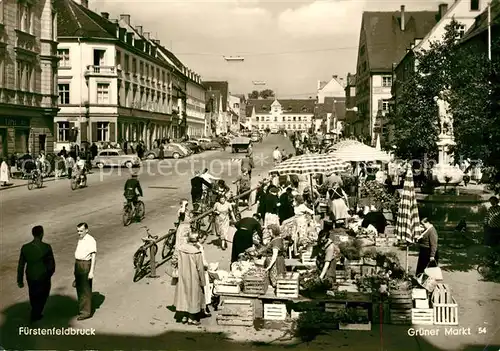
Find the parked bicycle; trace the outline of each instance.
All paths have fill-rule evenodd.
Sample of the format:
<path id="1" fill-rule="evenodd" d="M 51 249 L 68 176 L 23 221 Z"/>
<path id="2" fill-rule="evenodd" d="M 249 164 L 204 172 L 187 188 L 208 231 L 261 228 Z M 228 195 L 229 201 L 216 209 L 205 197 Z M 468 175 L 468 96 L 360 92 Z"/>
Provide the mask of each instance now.
<path id="1" fill-rule="evenodd" d="M 134 274 L 133 281 L 136 282 L 149 273 L 150 273 L 150 262 L 152 258 L 150 257 L 151 253 L 150 249 L 147 246 L 152 242 L 152 254 L 156 256 L 158 249 L 156 242 L 159 236 L 154 236 L 150 234 L 149 228 L 143 227 L 147 233 L 147 237 L 142 238 L 143 243 L 135 253 L 133 257 L 133 263 L 135 272 Z"/>
<path id="2" fill-rule="evenodd" d="M 78 175 L 73 175 L 70 182 L 71 188 L 73 190 L 75 190 L 79 188 L 83 188 L 87 186 L 87 178 L 85 174 L 80 174 Z"/>
<path id="3" fill-rule="evenodd" d="M 179 223 L 177 221 L 176 225 L 176 229 L 170 229 L 163 243 L 162 254 L 162 259 L 170 259 L 173 255 L 175 248 L 176 238 L 177 228 Z"/>
<path id="4" fill-rule="evenodd" d="M 32 190 L 35 186 L 38 188 L 42 188 L 43 184 L 43 178 L 42 174 L 37 168 L 33 169 L 29 176 L 27 186 L 29 190 Z"/>
<path id="5" fill-rule="evenodd" d="M 134 205 L 133 200 L 127 200 L 124 205 L 122 218 L 124 226 L 127 226 L 131 224 L 133 220 L 140 221 L 145 217 L 145 205 L 141 200 L 137 200 Z"/>
<path id="6" fill-rule="evenodd" d="M 500 281 L 500 248 L 496 247 L 497 248 L 490 248 L 486 254 L 481 256 L 481 258 L 477 268 L 478 273 L 486 280 L 496 282 Z"/>

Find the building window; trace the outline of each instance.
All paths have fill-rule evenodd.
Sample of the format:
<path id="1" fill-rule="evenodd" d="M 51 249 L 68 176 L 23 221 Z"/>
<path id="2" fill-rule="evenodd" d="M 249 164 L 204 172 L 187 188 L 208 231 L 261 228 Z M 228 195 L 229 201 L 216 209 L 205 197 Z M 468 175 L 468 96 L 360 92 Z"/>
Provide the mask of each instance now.
<path id="1" fill-rule="evenodd" d="M 382 79 L 382 87 L 391 87 L 392 85 L 392 77 L 390 76 L 383 76 Z"/>
<path id="2" fill-rule="evenodd" d="M 68 49 L 59 49 L 58 48 L 57 53 L 59 60 L 59 67 L 70 67 L 70 50 Z"/>
<path id="3" fill-rule="evenodd" d="M 122 54 L 121 52 L 117 50 L 116 52 L 115 65 L 121 69 L 121 60 Z"/>
<path id="4" fill-rule="evenodd" d="M 125 54 L 124 57 L 124 69 L 127 74 L 129 71 L 129 55 Z"/>
<path id="5" fill-rule="evenodd" d="M 259 117 L 257 115 L 256 120 L 256 122 L 259 122 Z"/>
<path id="6" fill-rule="evenodd" d="M 466 31 L 465 29 L 465 25 L 463 24 L 459 24 L 458 27 L 458 38 L 460 39 L 464 37 Z"/>
<path id="7" fill-rule="evenodd" d="M 301 117 L 299 115 L 298 120 L 299 121 L 301 121 Z"/>
<path id="8" fill-rule="evenodd" d="M 25 89 L 23 75 L 23 71 L 24 65 L 22 61 L 16 61 L 17 71 L 17 83 L 16 81 L 17 89 L 19 90 L 23 90 Z"/>
<path id="9" fill-rule="evenodd" d="M 18 6 L 18 29 L 24 32 L 32 34 L 31 33 L 31 22 L 32 16 L 31 5 L 27 4 L 23 4 L 19 3 Z"/>
<path id="10" fill-rule="evenodd" d="M 66 142 L 70 141 L 70 123 L 68 122 L 58 122 L 58 142 Z"/>
<path id="11" fill-rule="evenodd" d="M 98 83 L 97 86 L 97 103 L 100 104 L 109 104 L 109 84 L 102 83 Z"/>
<path id="12" fill-rule="evenodd" d="M 480 0 L 471 0 L 470 5 L 471 12 L 472 11 L 478 11 L 480 7 Z"/>
<path id="13" fill-rule="evenodd" d="M 97 141 L 101 142 L 108 141 L 109 141 L 109 122 L 97 122 Z"/>
<path id="14" fill-rule="evenodd" d="M 296 117 L 294 115 L 293 119 L 294 123 L 296 121 Z M 295 128 L 295 127 L 294 126 L 294 128 Z"/>
<path id="15" fill-rule="evenodd" d="M 59 100 L 59 104 L 64 105 L 69 104 L 70 102 L 70 85 L 68 84 L 58 84 L 58 90 Z"/>
<path id="16" fill-rule="evenodd" d="M 277 122 L 278 121 L 278 117 L 275 116 L 274 118 L 274 122 Z"/>
<path id="17" fill-rule="evenodd" d="M 134 57 L 132 60 L 132 65 L 131 70 L 133 74 L 136 74 L 137 72 L 137 61 Z"/>
<path id="18" fill-rule="evenodd" d="M 386 112 L 389 111 L 389 102 L 387 101 L 382 101 L 382 111 Z"/>

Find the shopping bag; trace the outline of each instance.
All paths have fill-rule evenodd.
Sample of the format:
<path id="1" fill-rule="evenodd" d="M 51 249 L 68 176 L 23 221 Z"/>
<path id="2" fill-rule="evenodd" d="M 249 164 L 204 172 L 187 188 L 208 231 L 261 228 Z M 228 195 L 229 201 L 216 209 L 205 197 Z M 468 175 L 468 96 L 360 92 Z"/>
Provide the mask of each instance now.
<path id="1" fill-rule="evenodd" d="M 443 279 L 443 277 L 442 272 L 440 267 L 436 266 L 437 267 L 427 267 L 424 271 L 424 273 L 430 277 L 434 278 L 437 281 L 442 281 Z"/>
<path id="2" fill-rule="evenodd" d="M 432 277 L 431 277 L 424 273 L 417 275 L 416 279 L 419 285 L 426 290 L 431 293 L 433 292 L 437 285 L 437 281 Z"/>

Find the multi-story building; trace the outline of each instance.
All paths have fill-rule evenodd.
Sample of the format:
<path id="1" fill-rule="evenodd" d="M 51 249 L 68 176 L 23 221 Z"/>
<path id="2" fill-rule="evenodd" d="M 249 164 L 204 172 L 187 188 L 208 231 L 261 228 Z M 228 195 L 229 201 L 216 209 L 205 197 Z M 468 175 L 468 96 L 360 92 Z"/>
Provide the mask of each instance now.
<path id="1" fill-rule="evenodd" d="M 242 104 L 240 96 L 233 95 L 229 95 L 228 108 L 228 112 L 230 115 L 231 119 L 230 130 L 234 132 L 236 132 L 240 130 L 241 117 L 241 104 Z"/>
<path id="2" fill-rule="evenodd" d="M 356 122 L 357 118 L 356 95 L 356 75 L 354 74 L 348 73 L 346 81 L 345 94 L 346 98 L 345 103 L 345 117 L 344 134 L 347 136 L 358 135 L 362 134 L 362 130 L 356 130 L 357 125 Z M 358 124 L 362 128 L 362 124 Z"/>
<path id="3" fill-rule="evenodd" d="M 436 18 L 437 12 L 430 11 L 406 12 L 405 6 L 401 6 L 401 10 L 394 12 L 364 12 L 361 24 L 356 73 L 356 95 L 357 113 L 356 130 L 357 136 L 369 139 L 374 143 L 378 134 L 383 134 L 383 127 L 380 120 L 389 110 L 389 101 L 391 97 L 392 76 L 393 64 L 400 61 L 415 38 L 424 38 L 437 22 Z"/>
<path id="4" fill-rule="evenodd" d="M 472 24 L 461 41 L 461 45 L 473 48 L 479 53 L 488 53 L 489 40 L 488 33 L 488 11 L 486 10 L 476 17 L 474 24 Z M 498 38 L 500 35 L 500 2 L 496 1 L 491 4 L 490 15 L 490 20 L 491 38 Z"/>
<path id="5" fill-rule="evenodd" d="M 53 152 L 54 117 L 57 113 L 57 94 L 55 84 L 57 69 L 56 43 L 57 31 L 56 15 L 51 1 L 30 1 L 2 0 L 0 4 L 0 156 L 5 157 L 15 153 L 23 154 L 28 153 L 36 154 L 42 151 Z"/>
<path id="6" fill-rule="evenodd" d="M 186 105 L 187 113 L 187 123 L 188 127 L 187 134 L 191 137 L 197 137 L 206 136 L 205 101 L 206 90 L 201 84 L 201 78 L 192 72 L 188 72 L 188 77 L 190 78 L 187 82 L 187 101 Z"/>
<path id="7" fill-rule="evenodd" d="M 292 131 L 307 131 L 314 126 L 314 118 L 316 101 L 313 99 L 249 99 L 247 102 L 247 116 L 249 123 L 253 129 L 264 131 L 268 129 L 275 132 L 281 130 Z"/>
<path id="8" fill-rule="evenodd" d="M 424 50 L 430 49 L 431 43 L 442 40 L 446 30 L 446 26 L 450 24 L 453 19 L 457 21 L 460 27 L 459 34 L 462 38 L 474 23 L 477 16 L 487 8 L 487 1 L 475 0 L 456 0 L 449 9 L 447 4 L 440 4 L 438 14 L 438 23 L 422 38 L 415 38 L 411 44 L 403 58 L 394 66 L 394 83 L 392 89 L 392 96 L 395 103 L 397 103 L 397 97 L 398 93 L 411 76 L 415 73 L 418 64 L 415 53 Z"/>
<path id="9" fill-rule="evenodd" d="M 225 112 L 223 108 L 223 93 L 217 90 L 206 90 L 205 108 L 206 114 L 206 123 L 205 136 L 214 136 L 218 135 L 222 133 L 221 125 L 220 121 L 224 119 L 223 114 L 225 117 Z"/>
<path id="10" fill-rule="evenodd" d="M 78 144 L 89 143 L 120 143 L 124 141 L 144 141 L 148 148 L 152 148 L 154 140 L 169 137 L 182 137 L 188 129 L 189 119 L 186 112 L 187 82 L 196 83 L 201 81 L 198 76 L 195 80 L 188 77 L 188 69 L 171 53 L 140 26 L 132 27 L 129 14 L 122 14 L 119 19 L 110 19 L 108 13 L 98 14 L 88 9 L 88 2 L 83 0 L 79 3 L 69 0 L 55 0 L 60 30 L 58 34 L 58 53 L 60 60 L 58 81 L 60 113 L 56 118 L 57 128 L 56 150 L 74 141 Z M 202 122 L 205 116 L 199 116 Z M 70 136 L 76 136 L 72 141 Z"/>
<path id="11" fill-rule="evenodd" d="M 211 112 L 212 124 L 216 123 L 215 124 L 215 134 L 218 135 L 229 132 L 231 124 L 231 119 L 230 114 L 228 110 L 229 98 L 229 85 L 227 81 L 205 81 L 201 83 L 208 93 L 206 95 L 208 100 L 212 99 L 212 92 L 218 92 L 222 101 L 220 105 L 216 106 L 215 105 L 211 108 L 213 111 L 214 107 L 217 110 Z"/>

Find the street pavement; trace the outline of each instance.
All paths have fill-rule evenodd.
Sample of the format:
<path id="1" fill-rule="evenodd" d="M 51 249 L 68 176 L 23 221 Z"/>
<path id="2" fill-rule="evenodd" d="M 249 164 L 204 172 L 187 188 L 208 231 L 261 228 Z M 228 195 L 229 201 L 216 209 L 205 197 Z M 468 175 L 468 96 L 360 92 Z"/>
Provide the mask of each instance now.
<path id="1" fill-rule="evenodd" d="M 188 327 L 174 323 L 173 314 L 168 308 L 174 301 L 174 289 L 163 266 L 158 269 L 159 279 L 146 278 L 136 283 L 132 282 L 133 270 L 132 257 L 145 235 L 144 224 L 155 234 L 160 236 L 173 227 L 179 202 L 190 194 L 190 178 L 195 170 L 209 168 L 211 173 L 232 182 L 239 173 L 239 163 L 235 160 L 245 155 L 219 151 L 214 151 L 192 156 L 186 160 L 146 161 L 139 177 L 143 187 L 146 217 L 143 221 L 124 228 L 121 222 L 121 213 L 123 205 L 123 186 L 130 173 L 126 170 L 106 170 L 89 175 L 88 188 L 71 191 L 69 181 L 64 179 L 46 183 L 44 188 L 30 191 L 23 187 L 2 191 L 0 195 L 1 234 L 0 299 L 0 345 L 7 349 L 142 349 L 188 350 L 230 350 L 283 349 L 282 341 L 277 340 L 284 332 L 274 330 L 256 331 L 251 328 L 219 327 L 213 318 L 203 320 L 201 327 Z M 43 328 L 66 327 L 95 329 L 96 336 L 32 336 L 20 335 L 19 327 L 28 325 L 29 310 L 27 288 L 19 289 L 16 284 L 16 266 L 21 245 L 31 240 L 31 226 L 42 224 L 46 232 L 44 240 L 52 245 L 56 259 L 56 273 L 52 282 L 52 292 L 46 307 L 44 319 L 33 326 Z M 323 350 L 334 348 L 350 350 L 445 350 L 434 346 L 432 337 L 426 339 L 407 336 L 408 327 L 384 326 L 380 329 L 375 325 L 372 332 L 339 332 L 320 337 L 309 345 L 300 344 L 288 345 L 296 350 L 306 349 Z M 76 322 L 76 292 L 71 286 L 73 279 L 74 250 L 77 242 L 76 223 L 87 222 L 98 246 L 96 274 L 93 285 L 96 310 L 94 318 Z M 291 151 L 290 142 L 282 136 L 272 135 L 254 147 L 256 166 L 254 181 L 265 175 L 272 166 L 271 154 L 276 145 Z M 229 269 L 230 249 L 223 251 L 211 244 L 208 238 L 205 250 L 208 262 L 220 262 L 221 269 Z M 460 350 L 490 350 L 480 346 Z"/>

